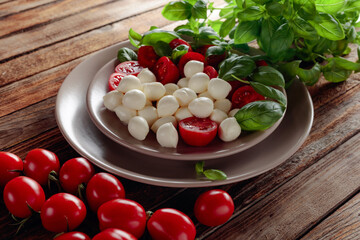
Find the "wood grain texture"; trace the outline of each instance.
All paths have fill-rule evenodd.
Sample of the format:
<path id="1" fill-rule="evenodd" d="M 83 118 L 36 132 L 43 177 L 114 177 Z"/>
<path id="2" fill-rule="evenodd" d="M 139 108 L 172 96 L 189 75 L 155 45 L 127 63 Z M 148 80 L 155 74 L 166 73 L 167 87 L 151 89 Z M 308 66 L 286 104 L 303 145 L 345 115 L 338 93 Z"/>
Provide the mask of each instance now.
<path id="1" fill-rule="evenodd" d="M 19 13 L 26 10 L 41 6 L 42 5 L 52 3 L 55 1 L 53 0 L 18 0 L 16 1 L 10 1 L 6 2 L 4 1 L 0 1 L 0 17 L 8 16 L 9 15 Z"/>

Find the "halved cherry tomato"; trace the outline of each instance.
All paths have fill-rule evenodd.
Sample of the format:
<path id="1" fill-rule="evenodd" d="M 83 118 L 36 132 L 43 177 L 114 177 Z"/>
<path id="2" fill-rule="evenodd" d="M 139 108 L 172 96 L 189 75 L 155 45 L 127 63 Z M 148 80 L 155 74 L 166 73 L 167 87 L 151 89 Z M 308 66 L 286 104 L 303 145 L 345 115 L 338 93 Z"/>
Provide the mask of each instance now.
<path id="1" fill-rule="evenodd" d="M 49 150 L 37 148 L 29 151 L 23 163 L 24 165 L 24 174 L 29 177 L 37 181 L 41 185 L 46 185 L 48 182 L 48 177 L 51 171 L 59 172 L 60 164 L 57 155 Z"/>
<path id="2" fill-rule="evenodd" d="M 214 67 L 217 68 L 221 61 L 222 62 L 226 57 L 226 52 L 220 55 L 211 55 L 207 57 L 206 58 L 206 53 L 208 49 L 209 48 L 215 45 L 204 45 L 198 49 L 198 53 L 199 51 L 204 57 L 205 55 L 205 65 L 209 65 Z"/>
<path id="3" fill-rule="evenodd" d="M 113 228 L 108 228 L 94 236 L 92 240 L 136 240 L 138 239 L 131 234 L 119 229 Z"/>
<path id="4" fill-rule="evenodd" d="M 232 96 L 231 103 L 232 101 L 232 108 L 241 108 L 247 104 L 256 101 L 265 100 L 265 97 L 256 92 L 250 85 L 246 85 L 237 89 Z"/>
<path id="5" fill-rule="evenodd" d="M 114 176 L 108 173 L 102 172 L 96 174 L 91 178 L 86 187 L 86 197 L 89 205 L 92 211 L 97 212 L 98 208 L 104 203 L 110 200 L 118 198 L 125 198 L 125 191 L 123 186 L 121 182 Z"/>
<path id="6" fill-rule="evenodd" d="M 197 199 L 194 206 L 194 212 L 195 216 L 199 222 L 205 225 L 210 226 L 217 226 L 223 224 L 229 220 L 232 215 L 234 211 L 234 204 L 232 199 L 230 195 L 226 192 L 222 190 L 218 189 L 214 189 L 205 192 L 200 195 Z"/>
<path id="7" fill-rule="evenodd" d="M 203 71 L 204 73 L 208 75 L 210 79 L 215 78 L 218 76 L 218 72 L 216 70 L 213 66 L 206 66 Z"/>
<path id="8" fill-rule="evenodd" d="M 217 123 L 208 118 L 189 117 L 184 119 L 179 122 L 179 131 L 180 135 L 184 141 L 186 143 L 192 146 L 204 146 L 210 143 L 216 136 L 218 127 Z"/>
<path id="9" fill-rule="evenodd" d="M 115 72 L 122 73 L 125 75 L 133 75 L 137 76 L 140 73 L 143 68 L 139 63 L 140 62 L 133 60 L 135 61 L 126 61 L 119 64 L 115 67 Z"/>
<path id="10" fill-rule="evenodd" d="M 123 230 L 133 235 L 138 238 L 142 236 L 145 230 L 146 224 L 146 213 L 143 207 L 138 203 L 132 200 L 126 199 L 115 199 L 102 204 L 99 208 L 97 213 L 98 217 L 100 230 L 104 230 L 108 228 L 118 228 Z"/>
<path id="11" fill-rule="evenodd" d="M 175 209 L 168 208 L 164 208 L 158 210 L 153 213 L 147 223 L 147 228 L 152 239 L 157 240 L 173 239 L 174 240 L 194 240 L 196 235 L 196 229 L 193 223 L 189 217 L 183 213 Z"/>
<path id="12" fill-rule="evenodd" d="M 189 43 L 184 40 L 180 39 L 176 39 L 172 40 L 169 44 L 169 46 L 173 49 L 180 45 L 187 45 L 189 48 L 188 52 L 191 52 L 192 50 L 191 45 Z"/>
<path id="13" fill-rule="evenodd" d="M 154 69 L 154 73 L 158 81 L 162 83 L 164 85 L 168 83 L 176 83 L 179 79 L 179 71 L 175 64 L 168 58 L 168 57 L 164 56 L 157 61 L 155 66 Z"/>
<path id="14" fill-rule="evenodd" d="M 264 60 L 259 60 L 255 62 L 256 66 L 259 66 L 257 67 L 262 66 L 268 66 L 267 62 Z"/>
<path id="15" fill-rule="evenodd" d="M 4 187 L 10 180 L 20 175 L 20 172 L 23 171 L 23 163 L 21 159 L 16 155 L 12 153 L 8 152 L 0 152 L 0 187 Z"/>
<path id="16" fill-rule="evenodd" d="M 78 189 L 79 185 L 83 184 L 87 184 L 95 172 L 94 168 L 90 162 L 84 158 L 80 157 L 76 158 L 74 158 L 67 161 L 63 164 L 60 170 L 59 174 L 59 178 L 61 186 L 66 192 L 70 193 L 75 195 L 78 191 Z"/>
<path id="17" fill-rule="evenodd" d="M 151 69 L 154 67 L 157 61 L 160 57 L 157 55 L 153 47 L 151 46 L 141 46 L 138 51 L 138 61 L 141 66 Z"/>
<path id="18" fill-rule="evenodd" d="M 29 208 L 30 207 L 35 211 L 40 211 L 45 201 L 45 195 L 43 190 L 39 183 L 32 179 L 28 177 L 23 176 L 19 176 L 9 181 L 6 185 L 4 189 L 3 196 L 5 204 L 10 213 L 17 217 L 21 218 L 25 218 L 29 217 L 32 213 Z"/>
<path id="19" fill-rule="evenodd" d="M 89 236 L 84 233 L 80 232 L 74 232 L 76 231 L 72 232 L 64 233 L 54 238 L 54 239 L 59 240 L 91 240 Z"/>
<path id="20" fill-rule="evenodd" d="M 54 232 L 60 232 L 71 231 L 77 227 L 82 223 L 86 216 L 86 208 L 84 203 L 80 199 L 75 196 L 71 194 L 65 193 L 59 193 L 52 196 L 42 205 L 40 216 L 43 227 L 49 231 Z"/>
<path id="21" fill-rule="evenodd" d="M 126 77 L 126 75 L 122 73 L 118 73 L 116 72 L 112 74 L 111 75 L 109 78 L 108 83 L 109 87 L 109 91 L 111 91 L 116 90 L 121 80 L 125 75 Z"/>
<path id="22" fill-rule="evenodd" d="M 232 80 L 234 81 L 228 81 L 228 82 L 231 86 L 232 87 L 230 92 L 229 93 L 227 97 L 230 101 L 231 100 L 232 96 L 239 87 L 245 86 L 245 84 L 237 80 Z"/>
<path id="23" fill-rule="evenodd" d="M 194 60 L 199 61 L 204 63 L 205 62 L 205 58 L 202 54 L 195 52 L 189 52 L 185 54 L 181 57 L 181 58 L 178 64 L 179 71 L 181 76 L 184 76 L 184 67 L 186 63 L 192 60 Z"/>

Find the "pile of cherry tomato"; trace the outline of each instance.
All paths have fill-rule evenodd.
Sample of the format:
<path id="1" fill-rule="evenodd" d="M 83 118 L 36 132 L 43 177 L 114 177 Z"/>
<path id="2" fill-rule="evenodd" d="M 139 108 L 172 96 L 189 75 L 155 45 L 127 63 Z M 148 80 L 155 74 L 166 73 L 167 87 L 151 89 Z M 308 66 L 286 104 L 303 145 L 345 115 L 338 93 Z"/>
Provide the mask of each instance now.
<path id="1" fill-rule="evenodd" d="M 146 229 L 153 240 L 177 239 L 192 240 L 196 238 L 196 229 L 192 220 L 185 214 L 173 208 L 161 208 L 150 215 L 138 202 L 125 198 L 125 189 L 121 182 L 114 175 L 104 172 L 96 173 L 93 165 L 87 160 L 81 157 L 70 159 L 61 166 L 58 158 L 55 153 L 45 149 L 34 149 L 29 152 L 23 161 L 15 154 L 8 152 L 0 152 L 0 187 L 3 191 L 3 199 L 6 207 L 15 218 L 26 220 L 36 214 L 40 215 L 42 226 L 48 231 L 61 234 L 56 235 L 55 240 L 90 240 L 89 236 L 75 229 L 85 220 L 88 210 L 97 213 L 100 232 L 94 236 L 92 240 L 135 240 L 142 237 Z M 228 221 L 234 210 L 234 203 L 229 194 L 222 190 L 215 189 L 203 193 L 197 199 L 194 205 L 194 215 L 199 222 L 208 226 L 215 226 L 220 225 Z M 60 185 L 58 193 L 52 195 L 46 199 L 46 195 L 43 189 L 48 183 L 49 179 L 57 179 Z M 85 190 L 85 198 L 81 200 L 78 193 Z"/>

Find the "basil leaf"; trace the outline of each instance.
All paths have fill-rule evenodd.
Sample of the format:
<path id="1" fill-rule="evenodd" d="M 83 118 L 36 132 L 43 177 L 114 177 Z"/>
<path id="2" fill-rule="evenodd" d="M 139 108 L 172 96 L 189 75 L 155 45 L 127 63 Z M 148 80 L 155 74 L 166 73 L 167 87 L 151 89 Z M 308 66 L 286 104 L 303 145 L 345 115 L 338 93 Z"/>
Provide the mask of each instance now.
<path id="1" fill-rule="evenodd" d="M 121 62 L 129 61 L 133 60 L 137 60 L 137 55 L 133 50 L 126 47 L 121 48 L 118 52 L 117 59 Z"/>
<path id="2" fill-rule="evenodd" d="M 131 28 L 129 30 L 128 37 L 130 42 L 133 46 L 138 48 L 141 40 L 142 39 L 142 35 L 136 32 Z"/>
<path id="3" fill-rule="evenodd" d="M 299 67 L 296 69 L 296 73 L 299 77 L 301 81 L 310 86 L 315 84 L 319 79 L 321 72 L 321 68 L 319 63 L 317 63 L 310 69 L 303 69 Z"/>
<path id="4" fill-rule="evenodd" d="M 250 81 L 250 85 L 254 88 L 255 91 L 265 97 L 267 97 L 277 101 L 283 106 L 285 107 L 287 104 L 287 100 L 284 94 L 280 91 L 279 90 L 272 87 L 267 86 L 261 83 Z"/>
<path id="5" fill-rule="evenodd" d="M 205 55 L 207 57 L 214 55 L 221 55 L 225 53 L 225 48 L 221 46 L 212 46 L 208 48 Z"/>
<path id="6" fill-rule="evenodd" d="M 197 174 L 202 174 L 203 172 L 204 165 L 204 161 L 200 161 L 196 163 L 195 168 Z"/>
<path id="7" fill-rule="evenodd" d="M 227 179 L 227 176 L 223 171 L 215 169 L 209 169 L 207 170 L 206 170 L 202 173 L 206 176 L 205 177 L 211 180 L 217 181 L 218 180 L 223 180 Z"/>
<path id="8" fill-rule="evenodd" d="M 182 56 L 188 52 L 189 48 L 189 46 L 182 44 L 178 46 L 172 50 L 172 52 L 171 57 L 173 61 L 177 62 Z"/>
<path id="9" fill-rule="evenodd" d="M 193 5 L 192 12 L 192 17 L 196 18 L 197 19 L 206 19 L 207 17 L 207 1 L 203 0 L 199 0 Z"/>
<path id="10" fill-rule="evenodd" d="M 185 28 L 183 28 L 178 30 L 177 29 L 177 34 L 188 36 L 192 37 L 196 36 L 196 34 L 193 30 Z"/>
<path id="11" fill-rule="evenodd" d="M 256 101 L 247 104 L 238 111 L 234 116 L 240 125 L 242 130 L 251 131 L 266 130 L 279 120 L 282 116 L 284 112 L 283 107 L 279 103 L 272 101 Z"/>
<path id="12" fill-rule="evenodd" d="M 268 56 L 269 56 L 275 61 L 280 61 L 286 56 L 287 52 L 287 51 L 291 46 L 293 42 L 294 38 L 294 34 L 288 23 L 284 23 L 276 30 L 272 36 L 270 44 L 270 47 L 267 52 Z"/>
<path id="13" fill-rule="evenodd" d="M 330 40 L 340 40 L 345 38 L 345 34 L 343 29 L 341 25 L 336 18 L 335 18 L 329 14 L 325 13 L 319 13 L 316 19 L 309 21 L 312 26 L 314 27 L 319 35 Z"/>
<path id="14" fill-rule="evenodd" d="M 290 81 L 296 77 L 296 73 L 299 67 L 301 62 L 303 62 L 300 60 L 296 60 L 294 61 L 281 64 L 278 66 L 278 70 L 280 71 L 287 82 Z"/>
<path id="15" fill-rule="evenodd" d="M 168 31 L 160 29 L 155 29 L 150 31 L 149 31 L 144 34 L 141 41 L 142 44 L 147 45 L 154 46 L 158 41 L 162 41 L 166 43 L 170 43 L 173 39 L 180 38 L 176 33 L 172 31 Z"/>
<path id="16" fill-rule="evenodd" d="M 251 21 L 258 20 L 263 16 L 264 10 L 260 9 L 261 8 L 257 6 L 253 6 L 248 8 L 247 8 L 244 10 L 240 12 L 239 12 L 237 16 L 239 20 L 244 21 Z"/>
<path id="17" fill-rule="evenodd" d="M 279 27 L 280 25 L 278 21 L 271 17 L 268 19 L 264 19 L 261 24 L 261 28 L 260 37 L 258 40 L 259 43 L 262 49 L 266 52 L 268 52 L 271 46 L 271 39 L 272 39 L 275 32 Z"/>
<path id="18" fill-rule="evenodd" d="M 226 19 L 221 25 L 219 32 L 219 35 L 222 37 L 224 37 L 228 35 L 233 27 L 234 27 L 236 23 L 236 19 L 235 17 L 231 17 L 231 18 Z"/>
<path id="19" fill-rule="evenodd" d="M 334 65 L 338 68 L 344 69 L 345 70 L 356 71 L 360 71 L 360 63 L 353 62 L 343 58 L 339 57 L 334 57 L 330 59 L 328 59 L 330 65 L 332 61 Z"/>
<path id="20" fill-rule="evenodd" d="M 284 87 L 285 85 L 285 81 L 283 75 L 279 71 L 272 67 L 268 66 L 260 66 L 256 72 L 252 75 L 252 79 L 257 82 L 270 86 L 279 86 Z"/>
<path id="21" fill-rule="evenodd" d="M 236 28 L 235 32 L 234 39 L 235 44 L 242 44 L 247 43 L 253 40 L 254 40 L 258 37 L 260 29 L 260 25 L 258 21 L 243 21 L 245 22 L 240 22 Z"/>
<path id="22" fill-rule="evenodd" d="M 273 0 L 254 0 L 252 1 L 258 4 L 263 5 Z"/>
<path id="23" fill-rule="evenodd" d="M 201 39 L 214 39 L 219 40 L 220 38 L 216 32 L 210 27 L 203 27 L 199 28 L 199 33 L 198 37 Z"/>
<path id="24" fill-rule="evenodd" d="M 282 15 L 285 8 L 285 6 L 284 5 L 274 1 L 275 2 L 270 2 L 267 4 L 266 5 L 266 9 L 267 13 L 271 16 L 278 16 Z"/>
<path id="25" fill-rule="evenodd" d="M 222 61 L 219 67 L 219 78 L 220 78 L 227 81 L 232 80 L 233 80 L 233 75 L 239 78 L 243 78 L 248 76 L 253 72 L 256 67 L 256 65 L 254 61 L 250 58 L 245 56 L 235 56 L 226 59 Z"/>
<path id="26" fill-rule="evenodd" d="M 332 14 L 336 14 L 342 10 L 346 3 L 346 0 L 316 0 L 315 4 L 316 6 L 317 11 Z"/>
<path id="27" fill-rule="evenodd" d="M 293 0 L 293 4 L 295 12 L 297 12 L 298 15 L 304 19 L 309 20 L 314 18 L 317 12 L 316 11 L 316 7 L 314 1 L 315 0 Z"/>
<path id="28" fill-rule="evenodd" d="M 172 21 L 185 20 L 191 18 L 192 6 L 190 3 L 183 1 L 172 1 L 165 5 L 162 11 L 162 15 L 167 19 Z"/>
<path id="29" fill-rule="evenodd" d="M 157 41 L 154 46 L 153 45 L 155 51 L 157 55 L 161 57 L 164 56 L 171 56 L 172 52 L 172 48 L 170 47 L 168 43 L 161 41 Z"/>
<path id="30" fill-rule="evenodd" d="M 299 36 L 303 38 L 308 39 L 316 40 L 319 38 L 317 33 L 314 27 L 306 21 L 303 19 L 299 17 L 296 17 L 292 23 L 291 21 L 291 26 L 294 32 Z"/>

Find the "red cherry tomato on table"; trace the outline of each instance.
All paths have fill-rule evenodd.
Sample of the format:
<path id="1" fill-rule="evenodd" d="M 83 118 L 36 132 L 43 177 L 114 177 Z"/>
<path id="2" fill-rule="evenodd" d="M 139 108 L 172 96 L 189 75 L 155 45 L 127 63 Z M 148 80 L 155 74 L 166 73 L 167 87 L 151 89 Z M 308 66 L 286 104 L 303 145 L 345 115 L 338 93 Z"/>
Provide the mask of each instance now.
<path id="1" fill-rule="evenodd" d="M 204 146 L 210 143 L 216 136 L 218 127 L 217 123 L 208 118 L 189 117 L 184 119 L 179 122 L 179 131 L 180 135 L 184 141 L 186 143 L 192 146 Z"/>
<path id="2" fill-rule="evenodd" d="M 111 75 L 109 78 L 108 83 L 109 87 L 109 91 L 111 91 L 116 90 L 120 82 L 124 76 L 126 76 L 125 74 L 121 73 L 116 73 L 116 72 L 112 74 Z"/>
<path id="3" fill-rule="evenodd" d="M 188 52 L 191 52 L 192 50 L 191 45 L 187 42 L 185 40 L 179 39 L 176 39 L 172 40 L 169 44 L 169 46 L 173 49 L 180 45 L 185 45 L 189 47 Z"/>
<path id="4" fill-rule="evenodd" d="M 176 83 L 179 79 L 179 71 L 175 64 L 168 58 L 168 57 L 164 56 L 157 61 L 155 66 L 154 69 L 154 73 L 158 81 L 162 83 L 164 85 L 168 83 Z"/>
<path id="5" fill-rule="evenodd" d="M 263 100 L 265 100 L 265 97 L 256 92 L 251 86 L 247 85 L 237 89 L 232 96 L 231 103 L 232 101 L 232 108 L 241 108 L 247 104 L 251 102 Z"/>
<path id="6" fill-rule="evenodd" d="M 147 223 L 147 228 L 152 239 L 157 240 L 194 240 L 196 235 L 196 229 L 193 223 L 189 217 L 183 213 L 175 209 L 167 208 L 163 208 L 165 209 L 160 209 L 154 212 L 150 218 Z"/>
<path id="7" fill-rule="evenodd" d="M 140 62 L 133 60 L 135 61 L 126 61 L 119 64 L 115 67 L 115 72 L 121 73 L 125 75 L 133 75 L 137 76 L 141 71 L 144 68 L 138 63 Z"/>
<path id="8" fill-rule="evenodd" d="M 194 213 L 199 222 L 205 225 L 210 226 L 217 226 L 223 224 L 229 220 L 232 215 L 234 211 L 234 204 L 232 199 L 230 195 L 226 192 L 218 189 L 214 189 L 203 193 L 198 197 L 195 203 L 194 208 Z"/>
<path id="9" fill-rule="evenodd" d="M 205 62 L 205 58 L 202 54 L 195 52 L 189 52 L 185 54 L 180 58 L 179 64 L 178 62 L 179 71 L 181 76 L 184 76 L 184 67 L 186 63 L 192 60 L 194 60 L 199 61 L 204 63 Z"/>
<path id="10" fill-rule="evenodd" d="M 60 240 L 91 240 L 89 236 L 81 232 L 67 232 L 69 233 L 65 233 L 60 235 L 53 239 Z"/>
<path id="11" fill-rule="evenodd" d="M 3 187 L 12 179 L 19 176 L 21 171 L 23 171 L 23 163 L 21 159 L 16 155 L 12 153 L 8 152 L 0 152 L 0 187 Z"/>
<path id="12" fill-rule="evenodd" d="M 41 186 L 34 180 L 28 177 L 20 176 L 13 179 L 7 183 L 4 189 L 3 196 L 4 201 L 6 206 L 10 213 L 17 217 L 21 218 L 25 218 L 30 217 L 32 213 L 29 208 L 30 207 L 35 211 L 39 211 L 43 205 L 45 201 L 45 195 L 43 190 Z"/>
<path id="13" fill-rule="evenodd" d="M 86 197 L 89 205 L 92 211 L 97 212 L 98 208 L 104 203 L 113 199 L 120 198 L 125 198 L 125 191 L 123 186 L 119 180 L 114 176 L 108 173 L 101 172 L 103 173 L 98 173 L 93 176 L 88 183 L 86 187 Z"/>
<path id="14" fill-rule="evenodd" d="M 28 152 L 27 156 L 25 157 L 24 164 L 24 174 L 29 177 L 37 181 L 41 185 L 46 185 L 48 181 L 48 177 L 51 171 L 59 172 L 60 164 L 58 158 L 55 153 L 47 150 L 38 148 L 39 149 L 34 149 Z"/>
<path id="15" fill-rule="evenodd" d="M 139 239 L 143 235 L 146 225 L 146 213 L 143 207 L 138 203 L 134 201 L 126 199 L 115 199 L 102 204 L 99 208 L 97 213 L 98 217 L 100 230 L 104 230 L 108 228 L 118 228 L 130 233 Z"/>
<path id="16" fill-rule="evenodd" d="M 144 67 L 151 69 L 154 67 L 158 59 L 160 58 L 156 53 L 153 47 L 151 46 L 141 46 L 138 51 L 138 61 L 141 66 Z"/>
<path id="17" fill-rule="evenodd" d="M 95 172 L 94 168 L 90 162 L 84 158 L 80 157 L 78 158 L 74 158 L 69 160 L 65 162 L 61 168 L 59 173 L 59 177 L 60 183 L 63 189 L 67 192 L 75 195 L 77 193 L 79 185 L 88 183 L 91 178 L 94 174 Z"/>
<path id="18" fill-rule="evenodd" d="M 70 231 L 76 228 L 82 223 L 86 216 L 86 208 L 84 204 L 80 199 L 73 195 L 66 193 L 59 193 L 50 197 L 42 206 L 40 215 L 42 224 L 45 229 L 52 232 L 61 232 Z"/>
<path id="19" fill-rule="evenodd" d="M 208 75 L 210 79 L 218 77 L 218 73 L 214 67 L 212 66 L 206 66 L 203 71 L 204 73 Z"/>
<path id="20" fill-rule="evenodd" d="M 136 240 L 138 239 L 131 234 L 119 229 L 113 228 L 109 228 L 101 232 L 94 236 L 92 240 Z"/>

